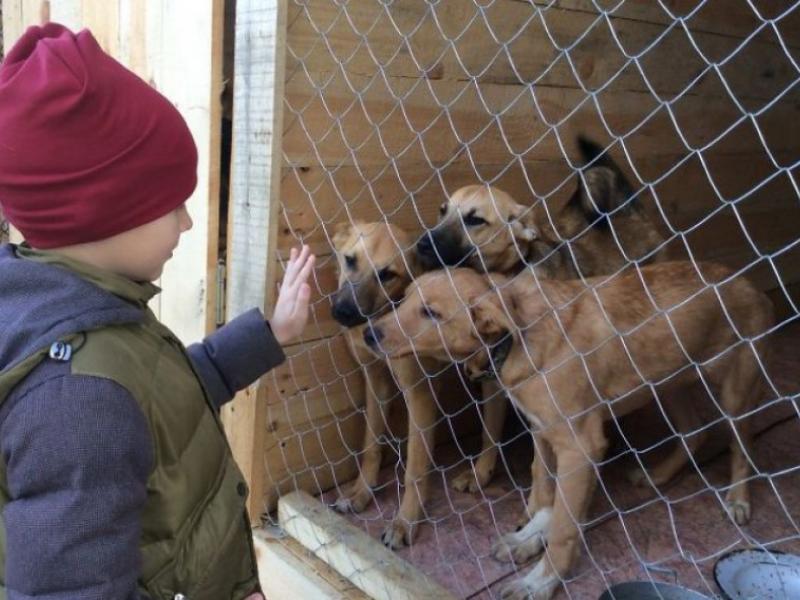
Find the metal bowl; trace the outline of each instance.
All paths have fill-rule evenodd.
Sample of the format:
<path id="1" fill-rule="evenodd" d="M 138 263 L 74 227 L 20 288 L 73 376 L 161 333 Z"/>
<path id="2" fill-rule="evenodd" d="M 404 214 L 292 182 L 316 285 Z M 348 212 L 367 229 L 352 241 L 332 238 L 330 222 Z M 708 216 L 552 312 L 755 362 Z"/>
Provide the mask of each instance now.
<path id="1" fill-rule="evenodd" d="M 714 577 L 725 598 L 729 600 L 783 600 L 800 598 L 800 557 L 794 555 L 776 551 L 771 552 L 755 549 L 732 551 L 720 558 L 714 566 Z"/>
<path id="2" fill-rule="evenodd" d="M 712 600 L 707 596 L 678 585 L 647 581 L 632 581 L 613 585 L 600 596 L 599 600 Z"/>

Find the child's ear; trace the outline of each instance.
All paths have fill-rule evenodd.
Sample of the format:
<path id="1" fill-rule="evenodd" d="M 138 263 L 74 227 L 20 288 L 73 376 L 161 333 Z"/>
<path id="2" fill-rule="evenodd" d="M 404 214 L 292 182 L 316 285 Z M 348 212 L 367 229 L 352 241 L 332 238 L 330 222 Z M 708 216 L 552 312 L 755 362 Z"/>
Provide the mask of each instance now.
<path id="1" fill-rule="evenodd" d="M 540 238 L 539 233 L 533 222 L 533 209 L 519 204 L 515 204 L 510 214 L 509 223 L 515 238 L 522 241 L 529 242 Z"/>

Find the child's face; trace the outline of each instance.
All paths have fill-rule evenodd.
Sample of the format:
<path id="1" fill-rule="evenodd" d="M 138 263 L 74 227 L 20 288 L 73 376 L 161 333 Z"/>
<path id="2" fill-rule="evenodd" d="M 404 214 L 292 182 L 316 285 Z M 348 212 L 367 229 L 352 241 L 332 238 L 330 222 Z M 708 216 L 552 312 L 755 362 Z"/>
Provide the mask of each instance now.
<path id="1" fill-rule="evenodd" d="M 178 244 L 181 234 L 191 229 L 193 223 L 184 204 L 177 209 L 160 218 L 106 240 L 113 263 L 109 266 L 116 272 L 136 281 L 154 281 L 161 275 L 164 265 L 171 257 Z"/>

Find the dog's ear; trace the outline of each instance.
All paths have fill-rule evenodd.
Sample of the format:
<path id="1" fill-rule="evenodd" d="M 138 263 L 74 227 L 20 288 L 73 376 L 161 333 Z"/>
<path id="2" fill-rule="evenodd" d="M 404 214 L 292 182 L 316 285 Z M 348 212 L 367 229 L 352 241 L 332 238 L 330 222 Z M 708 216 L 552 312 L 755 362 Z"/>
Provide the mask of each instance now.
<path id="1" fill-rule="evenodd" d="M 349 222 L 341 222 L 334 225 L 333 230 L 334 234 L 332 238 L 334 249 L 340 250 L 342 246 L 347 240 L 350 237 L 352 229 L 352 224 Z"/>
<path id="2" fill-rule="evenodd" d="M 510 327 L 510 321 L 499 299 L 495 293 L 491 292 L 477 300 L 470 309 L 473 322 L 478 333 L 483 340 L 494 341 L 509 331 Z"/>
<path id="3" fill-rule="evenodd" d="M 608 228 L 607 214 L 618 209 L 625 212 L 636 208 L 635 201 L 631 199 L 633 195 L 633 188 L 617 164 L 601 146 L 583 137 L 579 137 L 578 142 L 584 164 L 588 165 L 579 178 L 578 188 L 565 208 L 580 213 L 585 224 L 592 224 L 600 228 Z"/>
<path id="4" fill-rule="evenodd" d="M 538 239 L 540 235 L 538 230 L 533 223 L 533 209 L 519 204 L 514 204 L 509 216 L 509 223 L 515 238 L 522 241 L 529 242 Z"/>

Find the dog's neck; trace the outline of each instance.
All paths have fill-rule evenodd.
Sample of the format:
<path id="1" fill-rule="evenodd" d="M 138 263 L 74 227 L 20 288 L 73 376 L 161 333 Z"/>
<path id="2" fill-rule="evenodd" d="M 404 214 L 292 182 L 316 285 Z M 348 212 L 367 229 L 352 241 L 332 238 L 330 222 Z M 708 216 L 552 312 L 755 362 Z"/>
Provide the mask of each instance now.
<path id="1" fill-rule="evenodd" d="M 487 364 L 483 369 L 480 375 L 472 378 L 475 381 L 483 381 L 500 379 L 500 374 L 514 344 L 515 334 L 509 331 L 490 347 L 489 360 Z"/>
<path id="2" fill-rule="evenodd" d="M 533 269 L 540 278 L 562 280 L 577 278 L 578 273 L 574 265 L 574 260 L 566 243 L 551 244 L 542 240 L 535 240 L 528 243 L 526 253 L 509 272 L 514 275 L 528 269 Z"/>

